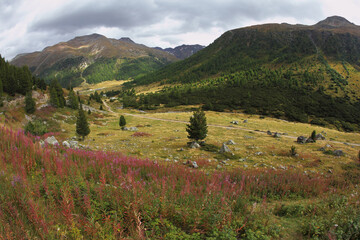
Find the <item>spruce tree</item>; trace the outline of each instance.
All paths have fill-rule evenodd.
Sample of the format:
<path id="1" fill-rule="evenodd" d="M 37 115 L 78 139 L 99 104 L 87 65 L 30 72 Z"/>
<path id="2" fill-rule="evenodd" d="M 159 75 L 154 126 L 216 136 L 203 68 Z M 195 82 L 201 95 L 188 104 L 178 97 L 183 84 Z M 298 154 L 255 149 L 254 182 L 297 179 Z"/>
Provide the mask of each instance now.
<path id="1" fill-rule="evenodd" d="M 58 106 L 59 108 L 59 101 L 57 93 L 55 87 L 51 86 L 50 87 L 50 103 L 52 106 L 57 108 Z"/>
<path id="2" fill-rule="evenodd" d="M 126 120 L 124 116 L 122 115 L 121 114 L 119 121 L 119 125 L 121 128 L 122 130 L 124 128 L 126 124 Z"/>
<path id="3" fill-rule="evenodd" d="M 50 85 L 50 96 L 56 92 L 56 95 L 57 101 L 56 101 L 54 97 L 53 96 L 54 102 L 57 102 L 57 104 L 56 106 L 54 104 L 53 106 L 57 107 L 61 108 L 65 106 L 65 100 L 62 88 L 60 84 L 58 83 L 57 79 L 53 79 Z M 54 88 L 55 90 L 55 91 L 53 90 Z M 50 102 L 52 102 L 51 99 Z"/>
<path id="4" fill-rule="evenodd" d="M 32 97 L 32 94 L 30 90 L 26 95 L 25 98 L 25 109 L 26 113 L 30 114 L 34 113 L 36 109 L 36 105 L 35 101 Z"/>
<path id="5" fill-rule="evenodd" d="M 316 133 L 315 129 L 312 133 L 310 138 L 315 142 L 316 142 Z"/>
<path id="6" fill-rule="evenodd" d="M 207 135 L 207 125 L 206 118 L 205 114 L 203 110 L 199 108 L 198 110 L 194 112 L 192 117 L 190 117 L 190 124 L 188 124 L 186 130 L 188 133 L 188 138 L 196 141 L 205 139 Z"/>
<path id="7" fill-rule="evenodd" d="M 80 103 L 80 107 L 78 111 L 78 115 L 76 123 L 76 133 L 83 138 L 81 139 L 84 140 L 85 138 L 90 132 L 89 123 L 88 125 L 87 119 L 84 112 L 82 108 L 82 106 Z"/>
<path id="8" fill-rule="evenodd" d="M 79 107 L 78 97 L 76 96 L 74 91 L 73 90 L 72 88 L 69 93 L 69 97 L 68 95 L 69 101 L 69 107 L 73 109 L 78 109 Z"/>

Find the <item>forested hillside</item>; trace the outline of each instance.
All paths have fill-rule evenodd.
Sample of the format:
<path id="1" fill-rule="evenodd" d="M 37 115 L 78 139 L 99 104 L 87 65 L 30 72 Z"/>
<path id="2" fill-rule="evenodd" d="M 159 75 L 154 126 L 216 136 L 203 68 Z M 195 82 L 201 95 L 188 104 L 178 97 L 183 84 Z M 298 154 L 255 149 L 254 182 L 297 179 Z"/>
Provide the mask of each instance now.
<path id="1" fill-rule="evenodd" d="M 347 130 L 357 130 L 359 125 L 360 99 L 360 28 L 339 17 L 332 17 L 312 26 L 281 24 L 268 24 L 232 30 L 225 33 L 211 45 L 186 60 L 172 64 L 160 70 L 143 77 L 136 78 L 133 82 L 127 83 L 128 87 L 150 84 L 156 82 L 160 84 L 177 84 L 182 86 L 164 88 L 161 92 L 141 96 L 132 104 L 145 109 L 151 109 L 161 104 L 172 106 L 187 104 L 203 104 L 206 109 L 221 111 L 228 110 L 244 110 L 249 113 L 254 113 L 279 117 L 302 122 L 310 122 L 322 125 L 331 124 L 339 128 Z"/>
<path id="2" fill-rule="evenodd" d="M 46 85 L 44 80 L 34 77 L 30 71 L 26 66 L 20 68 L 14 66 L 10 64 L 0 55 L 0 93 L 5 92 L 10 95 L 14 95 L 17 93 L 25 95 L 29 91 L 35 86 L 41 89 L 46 89 Z"/>

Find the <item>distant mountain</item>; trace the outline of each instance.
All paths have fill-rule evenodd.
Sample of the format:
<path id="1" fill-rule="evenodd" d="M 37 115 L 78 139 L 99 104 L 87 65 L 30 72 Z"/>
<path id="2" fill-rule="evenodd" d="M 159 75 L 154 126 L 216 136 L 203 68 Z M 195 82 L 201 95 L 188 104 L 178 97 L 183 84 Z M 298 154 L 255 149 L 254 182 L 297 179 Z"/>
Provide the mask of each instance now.
<path id="1" fill-rule="evenodd" d="M 50 47 L 46 47 L 43 51 L 25 54 L 21 54 L 15 57 L 11 62 L 14 66 L 22 66 L 27 65 L 32 72 L 38 76 L 48 81 L 56 77 L 63 87 L 68 87 L 70 85 L 76 86 L 85 80 L 89 83 L 94 83 L 108 80 L 133 78 L 150 72 L 160 68 L 172 62 L 178 61 L 176 57 L 166 52 L 141 45 L 134 42 L 129 38 L 113 39 L 97 34 L 77 37 L 67 42 L 62 42 Z"/>
<path id="2" fill-rule="evenodd" d="M 163 49 L 159 47 L 154 48 L 157 49 L 162 50 L 169 53 L 173 55 L 179 59 L 185 59 L 189 57 L 199 51 L 206 47 L 201 45 L 195 44 L 197 45 L 184 45 L 178 46 L 174 48 L 167 48 Z"/>
<path id="3" fill-rule="evenodd" d="M 248 112 L 287 118 L 287 119 L 306 122 L 312 119 L 322 123 L 327 122 L 345 129 L 354 129 L 353 125 L 346 127 L 345 122 L 356 123 L 359 130 L 360 118 L 360 27 L 341 17 L 332 16 L 312 26 L 283 24 L 268 24 L 252 26 L 228 31 L 207 47 L 188 58 L 182 61 L 171 64 L 159 70 L 145 76 L 136 78 L 129 86 L 148 84 L 153 82 L 164 83 L 181 83 L 181 87 L 177 84 L 173 89 L 168 88 L 155 96 L 149 95 L 146 102 L 153 102 L 156 106 L 163 103 L 172 106 L 180 104 L 205 104 L 206 109 L 219 110 L 243 109 Z"/>

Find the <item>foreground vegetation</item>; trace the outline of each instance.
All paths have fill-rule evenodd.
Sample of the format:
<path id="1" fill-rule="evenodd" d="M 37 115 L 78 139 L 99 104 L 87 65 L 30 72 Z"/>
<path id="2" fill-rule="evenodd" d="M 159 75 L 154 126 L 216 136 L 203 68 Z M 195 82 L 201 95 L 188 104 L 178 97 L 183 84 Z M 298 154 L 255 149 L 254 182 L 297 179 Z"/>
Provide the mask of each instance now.
<path id="1" fill-rule="evenodd" d="M 294 170 L 284 172 L 272 170 L 248 170 L 236 169 L 229 171 L 215 171 L 210 174 L 184 165 L 166 164 L 125 156 L 117 152 L 109 152 L 66 149 L 48 146 L 41 148 L 36 138 L 1 127 L 0 132 L 1 171 L 0 176 L 0 230 L 1 238 L 10 239 L 33 238 L 58 239 L 116 239 L 121 238 L 150 239 L 235 239 L 239 237 L 250 239 L 265 239 L 290 237 L 317 238 L 324 239 L 328 238 L 357 239 L 360 235 L 360 208 L 358 200 L 358 190 L 359 179 L 355 178 L 350 181 L 342 176 L 314 174 L 310 176 Z M 360 173 L 360 166 L 354 163 L 347 166 Z"/>

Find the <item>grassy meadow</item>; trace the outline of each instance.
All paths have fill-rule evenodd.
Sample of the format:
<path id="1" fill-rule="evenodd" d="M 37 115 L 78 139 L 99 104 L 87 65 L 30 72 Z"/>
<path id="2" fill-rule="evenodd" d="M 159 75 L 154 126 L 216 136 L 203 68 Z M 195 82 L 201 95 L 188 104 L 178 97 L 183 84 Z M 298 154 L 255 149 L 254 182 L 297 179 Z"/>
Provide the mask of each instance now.
<path id="1" fill-rule="evenodd" d="M 333 129 L 239 113 L 206 112 L 208 127 L 206 146 L 199 149 L 190 149 L 187 145 L 188 140 L 185 128 L 194 107 L 168 109 L 163 112 L 145 112 L 120 108 L 121 103 L 107 101 L 103 111 L 93 110 L 88 116 L 91 132 L 81 143 L 85 148 L 77 150 L 48 146 L 40 147 L 39 140 L 54 135 L 60 142 L 75 136 L 76 111 L 67 108 L 59 109 L 44 107 L 26 118 L 21 101 L 9 107 L 5 106 L 0 117 L 0 158 L 0 239 L 357 239 L 360 235 L 360 205 L 359 200 L 360 166 L 358 155 L 360 148 L 360 134 L 340 132 Z M 45 122 L 50 132 L 41 137 L 25 135 L 22 130 L 29 117 L 38 118 Z M 319 140 L 315 143 L 297 144 L 296 137 L 302 135 L 308 137 L 313 130 L 326 136 L 326 140 Z M 119 115 L 125 115 L 128 127 L 136 127 L 138 131 L 122 131 L 119 126 Z M 229 146 L 232 153 L 219 153 L 220 145 L 232 139 L 236 144 Z M 328 150 L 343 150 L 346 155 L 340 157 L 318 150 L 326 145 Z M 267 135 L 268 131 L 281 133 L 280 139 Z M 294 145 L 298 155 L 291 157 L 290 150 Z M 100 104 L 92 101 L 91 106 L 99 110 Z M 194 160 L 199 168 L 191 167 Z M 238 126 L 229 122 L 238 121 Z"/>

